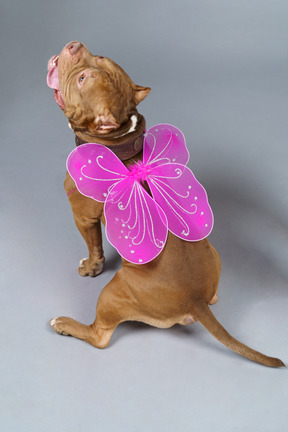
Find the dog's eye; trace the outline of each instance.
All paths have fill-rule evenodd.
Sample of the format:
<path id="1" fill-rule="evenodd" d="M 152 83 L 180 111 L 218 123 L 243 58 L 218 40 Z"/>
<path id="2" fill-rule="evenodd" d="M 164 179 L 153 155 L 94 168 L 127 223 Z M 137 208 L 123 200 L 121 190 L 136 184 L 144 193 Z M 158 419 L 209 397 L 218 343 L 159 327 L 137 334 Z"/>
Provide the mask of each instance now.
<path id="1" fill-rule="evenodd" d="M 79 84 L 82 84 L 85 79 L 85 74 L 84 74 L 80 75 L 80 76 L 78 80 Z"/>

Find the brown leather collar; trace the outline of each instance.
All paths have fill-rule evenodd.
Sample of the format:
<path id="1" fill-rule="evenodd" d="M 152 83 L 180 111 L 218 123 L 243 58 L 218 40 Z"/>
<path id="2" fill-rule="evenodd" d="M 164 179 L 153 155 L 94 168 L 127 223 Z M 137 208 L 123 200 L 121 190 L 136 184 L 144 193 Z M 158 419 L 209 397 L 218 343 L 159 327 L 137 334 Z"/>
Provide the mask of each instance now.
<path id="1" fill-rule="evenodd" d="M 91 141 L 87 141 L 80 138 L 79 136 L 75 135 L 76 146 L 78 146 L 88 142 L 98 143 L 104 145 L 115 153 L 118 158 L 123 161 L 127 160 L 132 158 L 142 151 L 145 129 L 145 119 L 142 115 L 138 115 L 138 120 L 135 131 L 116 137 L 109 137 L 109 133 L 105 136 L 97 136 L 91 137 Z"/>

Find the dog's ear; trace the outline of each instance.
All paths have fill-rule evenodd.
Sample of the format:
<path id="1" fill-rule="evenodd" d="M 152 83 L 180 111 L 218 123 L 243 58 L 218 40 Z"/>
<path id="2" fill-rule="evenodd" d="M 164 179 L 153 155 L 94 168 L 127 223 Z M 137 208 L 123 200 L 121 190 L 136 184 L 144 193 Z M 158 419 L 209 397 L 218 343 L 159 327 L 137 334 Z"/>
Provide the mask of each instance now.
<path id="1" fill-rule="evenodd" d="M 134 99 L 137 105 L 146 98 L 146 96 L 150 93 L 151 89 L 152 88 L 139 86 L 135 84 L 133 84 L 133 89 Z"/>
<path id="2" fill-rule="evenodd" d="M 111 113 L 110 111 L 106 111 L 103 115 L 98 115 L 94 121 L 89 124 L 88 128 L 90 132 L 99 133 L 107 133 L 118 128 L 119 128 L 119 124 Z"/>

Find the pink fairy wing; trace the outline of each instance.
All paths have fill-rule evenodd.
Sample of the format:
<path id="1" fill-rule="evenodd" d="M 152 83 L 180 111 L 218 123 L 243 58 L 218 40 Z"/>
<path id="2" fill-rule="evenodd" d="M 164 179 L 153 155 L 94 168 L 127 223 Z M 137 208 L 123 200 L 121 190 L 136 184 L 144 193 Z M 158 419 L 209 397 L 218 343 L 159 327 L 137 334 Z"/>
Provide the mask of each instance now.
<path id="1" fill-rule="evenodd" d="M 130 176 L 118 183 L 111 189 L 104 207 L 104 212 L 106 220 L 106 234 L 109 241 L 118 251 L 123 258 L 135 264 L 144 264 L 154 259 L 163 250 L 167 237 L 167 220 L 163 211 L 139 183 Z"/>
<path id="2" fill-rule="evenodd" d="M 73 150 L 68 157 L 67 162 L 67 169 L 74 181 L 80 193 L 101 202 L 104 202 L 110 190 L 114 184 L 120 181 L 128 175 L 129 171 L 113 152 L 109 149 L 99 144 L 89 143 L 80 146 Z"/>
<path id="3" fill-rule="evenodd" d="M 163 210 L 168 220 L 168 229 L 177 236 L 185 240 L 192 241 L 198 241 L 208 236 L 213 228 L 213 214 L 208 202 L 206 191 L 203 187 L 196 179 L 190 169 L 180 164 L 167 164 L 153 168 L 147 178 L 150 189 L 155 200 Z"/>
<path id="4" fill-rule="evenodd" d="M 159 165 L 169 163 L 179 163 L 186 165 L 189 159 L 189 153 L 187 149 L 183 133 L 177 128 L 168 124 L 160 124 L 152 127 L 146 132 L 143 148 L 143 163 L 146 165 Z"/>

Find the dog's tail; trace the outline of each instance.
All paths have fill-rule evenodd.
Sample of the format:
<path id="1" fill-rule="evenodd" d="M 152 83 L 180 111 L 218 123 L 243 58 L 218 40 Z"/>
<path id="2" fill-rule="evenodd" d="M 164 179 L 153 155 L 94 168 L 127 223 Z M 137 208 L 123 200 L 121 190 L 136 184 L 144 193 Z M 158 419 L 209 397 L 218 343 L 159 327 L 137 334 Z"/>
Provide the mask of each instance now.
<path id="1" fill-rule="evenodd" d="M 255 362 L 271 367 L 285 367 L 285 364 L 281 360 L 277 358 L 269 357 L 259 352 L 254 350 L 240 342 L 231 336 L 223 327 L 217 320 L 206 303 L 202 302 L 193 305 L 193 314 L 204 327 L 219 341 L 227 347 L 238 354 L 243 356 Z"/>

